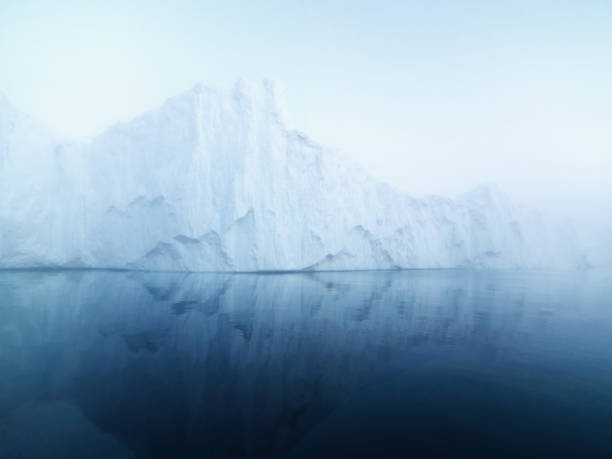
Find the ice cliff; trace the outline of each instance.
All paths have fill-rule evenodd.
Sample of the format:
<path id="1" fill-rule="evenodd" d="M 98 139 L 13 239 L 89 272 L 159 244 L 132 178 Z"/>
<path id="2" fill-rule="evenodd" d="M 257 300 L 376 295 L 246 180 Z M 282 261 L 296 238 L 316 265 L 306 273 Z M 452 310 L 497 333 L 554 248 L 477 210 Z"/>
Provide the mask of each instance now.
<path id="1" fill-rule="evenodd" d="M 34 121 L 18 111 L 0 93 L 0 267 L 80 267 L 210 271 L 319 270 L 463 267 L 583 267 L 590 263 L 569 221 L 514 205 L 495 185 L 483 185 L 457 199 L 437 197 L 415 198 L 376 181 L 356 167 L 286 125 L 284 103 L 274 83 L 252 84 L 240 80 L 232 89 L 222 90 L 199 85 L 132 121 L 112 127 L 85 145 L 59 141 Z"/>

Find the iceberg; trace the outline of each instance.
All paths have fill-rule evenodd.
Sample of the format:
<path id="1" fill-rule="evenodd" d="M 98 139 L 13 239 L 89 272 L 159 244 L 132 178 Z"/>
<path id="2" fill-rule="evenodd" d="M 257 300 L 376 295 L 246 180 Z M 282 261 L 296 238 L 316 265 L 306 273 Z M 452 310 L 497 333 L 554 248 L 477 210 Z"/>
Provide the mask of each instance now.
<path id="1" fill-rule="evenodd" d="M 578 268 L 591 263 L 570 220 L 513 204 L 495 184 L 485 184 L 455 199 L 436 196 L 414 197 L 376 180 L 341 156 L 288 127 L 285 105 L 279 86 L 273 82 L 253 83 L 241 80 L 227 90 L 200 84 L 129 122 L 117 124 L 85 144 L 63 141 L 11 106 L 4 95 L 0 99 L 0 268 L 75 267 L 151 270 L 216 271 L 344 270 L 471 267 L 494 268 Z"/>

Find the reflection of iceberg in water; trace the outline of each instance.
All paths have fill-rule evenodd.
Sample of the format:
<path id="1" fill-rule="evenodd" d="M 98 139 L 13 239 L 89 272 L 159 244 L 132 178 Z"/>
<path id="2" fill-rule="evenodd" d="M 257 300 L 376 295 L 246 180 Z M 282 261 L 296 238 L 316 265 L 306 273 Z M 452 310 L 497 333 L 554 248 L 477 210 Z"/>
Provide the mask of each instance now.
<path id="1" fill-rule="evenodd" d="M 140 457 L 187 457 L 195 451 L 206 457 L 266 454 L 269 458 L 285 453 L 356 390 L 424 361 L 458 358 L 499 364 L 537 361 L 547 341 L 540 337 L 556 333 L 558 323 L 582 304 L 603 304 L 580 299 L 600 291 L 581 287 L 605 282 L 594 274 L 555 275 L 450 271 L 286 274 L 281 275 L 150 273 L 74 271 L 1 273 L 0 373 L 7 376 L 0 381 L 0 416 L 34 399 L 73 399 L 88 419 L 103 431 L 117 436 Z"/>

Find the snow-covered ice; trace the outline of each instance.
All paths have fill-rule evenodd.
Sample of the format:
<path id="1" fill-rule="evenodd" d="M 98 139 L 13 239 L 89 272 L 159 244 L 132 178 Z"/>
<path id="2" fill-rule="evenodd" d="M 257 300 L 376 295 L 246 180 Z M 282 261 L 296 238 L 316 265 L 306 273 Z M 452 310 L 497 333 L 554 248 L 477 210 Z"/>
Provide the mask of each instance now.
<path id="1" fill-rule="evenodd" d="M 416 198 L 374 180 L 357 167 L 287 126 L 283 100 L 275 83 L 252 84 L 241 80 L 228 91 L 199 85 L 130 122 L 115 125 L 85 145 L 61 141 L 15 108 L 0 93 L 0 267 L 80 267 L 215 271 L 379 269 L 458 267 L 543 267 L 570 268 L 612 263 L 608 258 L 592 260 L 570 220 L 515 205 L 493 184 L 483 185 L 455 200 L 436 196 Z"/>

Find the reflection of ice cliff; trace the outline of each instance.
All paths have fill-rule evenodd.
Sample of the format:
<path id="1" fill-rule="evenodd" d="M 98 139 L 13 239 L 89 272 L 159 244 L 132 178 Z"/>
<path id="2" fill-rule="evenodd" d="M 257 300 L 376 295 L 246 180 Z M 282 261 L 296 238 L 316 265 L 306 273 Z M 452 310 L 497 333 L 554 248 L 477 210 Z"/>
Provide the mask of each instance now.
<path id="1" fill-rule="evenodd" d="M 285 452 L 353 392 L 396 368 L 395 362 L 421 358 L 443 358 L 451 351 L 502 362 L 538 352 L 538 335 L 555 332 L 555 322 L 559 316 L 541 308 L 573 295 L 581 305 L 581 285 L 591 276 L 571 281 L 533 274 L 529 283 L 518 274 L 455 272 L 320 273 L 276 275 L 203 275 L 73 271 L 61 273 L 0 273 L 0 374 L 0 414 L 17 408 L 30 399 L 74 399 L 88 418 L 102 430 L 116 435 L 138 454 L 169 457 L 169 446 L 208 452 L 207 457 L 260 453 L 273 457 Z"/>

